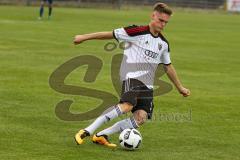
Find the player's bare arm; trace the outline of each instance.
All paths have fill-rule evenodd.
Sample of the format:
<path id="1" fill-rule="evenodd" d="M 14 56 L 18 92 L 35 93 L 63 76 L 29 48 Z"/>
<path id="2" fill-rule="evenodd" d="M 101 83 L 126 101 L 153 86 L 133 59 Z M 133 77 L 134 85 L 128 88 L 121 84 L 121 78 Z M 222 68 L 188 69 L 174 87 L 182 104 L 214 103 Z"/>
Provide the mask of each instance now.
<path id="1" fill-rule="evenodd" d="M 189 96 L 190 94 L 190 90 L 184 87 L 183 86 L 180 81 L 178 77 L 175 69 L 173 65 L 171 64 L 167 65 L 164 65 L 165 70 L 169 78 L 175 86 L 179 92 L 181 94 L 185 97 Z"/>
<path id="2" fill-rule="evenodd" d="M 105 32 L 100 32 L 85 34 L 80 35 L 76 35 L 74 39 L 74 44 L 76 45 L 81 43 L 87 40 L 98 39 L 103 39 L 101 40 L 108 39 L 113 39 L 113 32 L 111 31 L 107 31 Z"/>

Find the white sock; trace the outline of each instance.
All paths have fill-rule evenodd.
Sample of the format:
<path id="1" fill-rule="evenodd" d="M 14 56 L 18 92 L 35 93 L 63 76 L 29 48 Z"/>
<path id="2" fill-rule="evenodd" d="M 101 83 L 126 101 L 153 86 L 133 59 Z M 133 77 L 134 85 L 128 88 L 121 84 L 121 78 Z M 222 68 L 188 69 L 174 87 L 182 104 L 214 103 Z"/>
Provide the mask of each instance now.
<path id="1" fill-rule="evenodd" d="M 84 129 L 90 133 L 91 136 L 97 128 L 98 128 L 103 124 L 121 115 L 122 113 L 121 109 L 120 109 L 119 105 L 114 105 L 116 106 L 111 107 L 105 111 L 104 112 L 103 114 L 98 117 L 95 121 L 86 128 Z"/>
<path id="2" fill-rule="evenodd" d="M 125 119 L 121 121 L 117 122 L 112 126 L 103 130 L 103 131 L 97 133 L 98 137 L 100 135 L 108 135 L 108 136 L 114 133 L 123 131 L 124 129 L 133 128 L 137 128 L 139 127 L 136 122 L 134 118 L 132 116 L 131 118 Z"/>

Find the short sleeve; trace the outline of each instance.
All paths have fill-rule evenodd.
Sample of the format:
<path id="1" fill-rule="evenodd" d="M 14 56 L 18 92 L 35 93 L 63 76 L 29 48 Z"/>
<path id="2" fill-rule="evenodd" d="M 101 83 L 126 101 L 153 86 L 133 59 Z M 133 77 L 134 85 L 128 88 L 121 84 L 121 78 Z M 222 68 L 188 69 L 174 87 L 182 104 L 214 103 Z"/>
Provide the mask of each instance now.
<path id="1" fill-rule="evenodd" d="M 116 40 L 120 42 L 125 41 L 129 41 L 127 42 L 134 41 L 137 39 L 137 38 L 131 35 L 129 35 L 127 31 L 128 31 L 127 28 L 128 27 L 123 27 L 125 28 L 121 28 L 115 29 L 113 31 L 113 35 Z"/>
<path id="2" fill-rule="evenodd" d="M 170 53 L 168 49 L 164 51 L 160 58 L 160 63 L 162 63 L 166 65 L 171 64 Z"/>

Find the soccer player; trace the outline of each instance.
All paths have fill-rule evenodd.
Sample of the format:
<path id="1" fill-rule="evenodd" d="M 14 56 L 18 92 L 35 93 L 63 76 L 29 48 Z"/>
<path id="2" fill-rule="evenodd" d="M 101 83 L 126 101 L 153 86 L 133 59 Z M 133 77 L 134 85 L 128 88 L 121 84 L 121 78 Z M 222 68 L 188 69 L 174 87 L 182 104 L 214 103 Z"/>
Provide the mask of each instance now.
<path id="1" fill-rule="evenodd" d="M 116 29 L 111 32 L 100 32 L 81 35 L 77 35 L 74 40 L 74 44 L 79 44 L 87 40 L 98 39 L 115 39 L 120 42 L 126 42 L 131 43 L 131 47 L 124 50 L 124 56 L 122 60 L 120 71 L 120 76 L 122 83 L 122 94 L 119 103 L 111 107 L 101 115 L 91 124 L 85 128 L 80 130 L 75 136 L 76 144 L 82 144 L 85 137 L 93 135 L 92 140 L 93 142 L 114 148 L 116 144 L 111 143 L 108 138 L 110 134 L 116 133 L 128 128 L 137 128 L 144 123 L 147 119 L 151 117 L 153 109 L 153 87 L 155 72 L 159 64 L 163 64 L 167 75 L 175 86 L 179 93 L 186 97 L 190 95 L 190 90 L 186 88 L 182 85 L 172 64 L 171 64 L 169 43 L 163 35 L 162 32 L 166 26 L 172 14 L 172 10 L 164 3 L 155 4 L 151 15 L 151 19 L 149 24 L 145 26 L 132 26 Z M 103 130 L 95 134 L 94 135 L 95 130 L 105 123 L 121 115 L 130 111 L 134 114 L 132 117 L 119 121 L 110 127 Z"/>
<path id="2" fill-rule="evenodd" d="M 48 15 L 48 19 L 50 19 L 52 14 L 52 8 L 53 0 L 42 0 L 41 2 L 40 11 L 40 15 L 39 19 L 41 20 L 43 16 L 44 10 L 44 5 L 46 1 L 48 2 L 48 6 L 49 10 Z"/>

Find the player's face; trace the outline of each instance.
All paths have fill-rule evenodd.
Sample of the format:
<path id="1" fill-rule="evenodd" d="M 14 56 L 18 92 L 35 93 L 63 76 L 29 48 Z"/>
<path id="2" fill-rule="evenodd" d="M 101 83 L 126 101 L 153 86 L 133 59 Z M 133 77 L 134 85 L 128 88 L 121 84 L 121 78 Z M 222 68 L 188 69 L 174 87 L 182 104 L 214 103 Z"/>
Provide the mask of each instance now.
<path id="1" fill-rule="evenodd" d="M 153 26 L 155 30 L 159 32 L 162 31 L 167 24 L 171 16 L 167 14 L 163 13 L 160 13 L 156 11 L 155 10 L 152 14 L 151 19 L 152 26 Z"/>

